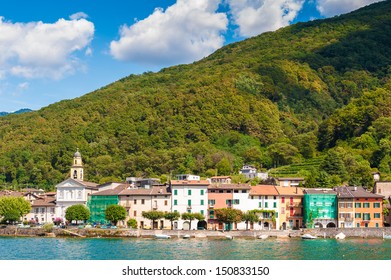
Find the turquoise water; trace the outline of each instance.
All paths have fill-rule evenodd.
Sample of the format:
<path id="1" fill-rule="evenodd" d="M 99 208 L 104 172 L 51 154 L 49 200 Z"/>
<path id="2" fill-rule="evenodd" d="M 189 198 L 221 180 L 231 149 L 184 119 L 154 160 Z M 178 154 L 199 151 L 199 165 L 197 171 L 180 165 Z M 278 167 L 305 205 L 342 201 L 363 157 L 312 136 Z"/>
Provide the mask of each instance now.
<path id="1" fill-rule="evenodd" d="M 166 240 L 144 239 L 85 238 L 81 239 L 75 238 L 44 238 L 0 237 L 0 260 L 192 260 L 196 259 L 203 260 L 391 260 L 391 240 L 375 239 L 349 239 L 345 240 L 325 239 L 308 240 L 294 239 L 283 240 L 269 239 L 265 240 L 251 239 L 221 240 L 199 239 L 174 239 Z"/>

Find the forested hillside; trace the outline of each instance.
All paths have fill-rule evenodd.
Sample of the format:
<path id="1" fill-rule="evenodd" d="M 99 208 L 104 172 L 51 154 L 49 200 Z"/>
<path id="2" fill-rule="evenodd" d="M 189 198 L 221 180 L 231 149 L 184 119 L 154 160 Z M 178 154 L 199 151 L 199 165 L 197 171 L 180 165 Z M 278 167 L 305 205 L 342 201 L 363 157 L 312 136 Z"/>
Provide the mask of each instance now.
<path id="1" fill-rule="evenodd" d="M 131 75 L 105 87 L 76 99 L 59 102 L 35 112 L 0 117 L 0 181 L 17 185 L 30 183 L 42 187 L 52 187 L 67 176 L 73 153 L 79 148 L 85 164 L 87 180 L 99 182 L 122 180 L 127 176 L 158 176 L 179 173 L 194 173 L 202 176 L 235 174 L 244 162 L 266 169 L 313 160 L 318 164 L 295 171 L 296 175 L 305 176 L 308 186 L 330 186 L 345 182 L 358 185 L 371 185 L 371 171 L 380 170 L 384 179 L 391 174 L 391 1 L 384 1 L 340 17 L 297 24 L 226 46 L 198 62 L 163 69 L 159 72 Z"/>

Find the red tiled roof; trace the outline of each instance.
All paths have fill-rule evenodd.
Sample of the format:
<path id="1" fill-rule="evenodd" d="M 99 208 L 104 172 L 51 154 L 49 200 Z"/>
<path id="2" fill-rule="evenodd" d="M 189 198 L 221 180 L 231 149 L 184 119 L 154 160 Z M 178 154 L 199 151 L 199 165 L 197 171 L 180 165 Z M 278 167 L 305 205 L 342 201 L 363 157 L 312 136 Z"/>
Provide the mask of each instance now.
<path id="1" fill-rule="evenodd" d="M 271 185 L 259 185 L 255 186 L 251 186 L 250 195 L 271 195 L 275 196 L 279 195 L 278 191 L 276 190 L 275 186 Z"/>
<path id="2" fill-rule="evenodd" d="M 250 189 L 250 185 L 248 184 L 225 184 L 213 183 L 207 187 L 209 188 L 207 189 L 222 189 L 227 190 L 225 189 L 236 190 L 248 190 Z"/>
<path id="3" fill-rule="evenodd" d="M 171 185 L 175 185 L 179 186 L 184 185 L 194 185 L 194 186 L 198 185 L 202 186 L 204 185 L 208 185 L 210 184 L 209 181 L 205 180 L 171 180 Z"/>

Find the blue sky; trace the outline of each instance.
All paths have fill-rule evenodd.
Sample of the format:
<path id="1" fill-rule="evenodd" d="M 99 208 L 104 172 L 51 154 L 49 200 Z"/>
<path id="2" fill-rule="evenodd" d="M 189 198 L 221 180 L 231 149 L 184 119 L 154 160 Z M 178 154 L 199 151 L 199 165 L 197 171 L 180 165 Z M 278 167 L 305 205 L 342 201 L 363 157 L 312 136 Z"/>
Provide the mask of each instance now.
<path id="1" fill-rule="evenodd" d="M 61 100 L 78 97 L 131 74 L 138 74 L 148 71 L 157 71 L 164 67 L 196 61 L 210 54 L 224 45 L 298 22 L 338 15 L 378 1 L 379 0 L 146 0 L 142 1 L 120 0 L 40 0 L 14 0 L 0 2 L 0 110 L 9 112 L 24 108 L 36 110 Z"/>

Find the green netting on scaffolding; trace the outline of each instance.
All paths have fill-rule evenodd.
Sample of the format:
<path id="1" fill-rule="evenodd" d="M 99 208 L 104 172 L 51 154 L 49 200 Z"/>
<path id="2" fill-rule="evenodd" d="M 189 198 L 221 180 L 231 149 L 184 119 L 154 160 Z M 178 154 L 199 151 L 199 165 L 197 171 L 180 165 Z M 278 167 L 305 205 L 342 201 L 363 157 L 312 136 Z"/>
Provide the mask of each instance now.
<path id="1" fill-rule="evenodd" d="M 87 207 L 89 208 L 90 212 L 90 217 L 89 222 L 92 223 L 97 223 L 104 224 L 109 222 L 105 219 L 105 211 L 108 206 L 113 204 L 118 205 L 119 201 L 119 197 L 117 196 L 96 196 L 92 195 L 89 199 L 87 203 Z"/>
<path id="2" fill-rule="evenodd" d="M 337 196 L 334 194 L 305 194 L 303 201 L 303 207 L 304 211 L 303 220 L 304 223 L 307 227 L 312 228 L 315 220 L 324 219 L 336 219 L 338 214 L 337 209 Z"/>

